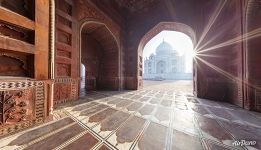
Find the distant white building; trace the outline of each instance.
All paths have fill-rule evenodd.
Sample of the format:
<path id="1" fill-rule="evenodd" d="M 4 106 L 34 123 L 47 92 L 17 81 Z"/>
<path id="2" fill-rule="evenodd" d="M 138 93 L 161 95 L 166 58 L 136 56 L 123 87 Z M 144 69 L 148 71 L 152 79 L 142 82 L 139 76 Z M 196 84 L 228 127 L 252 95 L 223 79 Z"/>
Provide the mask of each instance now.
<path id="1" fill-rule="evenodd" d="M 185 61 L 185 56 L 178 53 L 178 51 L 174 50 L 171 45 L 163 40 L 163 41 L 156 49 L 156 56 L 152 53 L 149 58 L 146 58 L 144 64 L 144 79 L 156 79 L 177 80 L 188 80 L 192 79 L 192 73 L 187 73 L 185 72 L 186 68 Z"/>

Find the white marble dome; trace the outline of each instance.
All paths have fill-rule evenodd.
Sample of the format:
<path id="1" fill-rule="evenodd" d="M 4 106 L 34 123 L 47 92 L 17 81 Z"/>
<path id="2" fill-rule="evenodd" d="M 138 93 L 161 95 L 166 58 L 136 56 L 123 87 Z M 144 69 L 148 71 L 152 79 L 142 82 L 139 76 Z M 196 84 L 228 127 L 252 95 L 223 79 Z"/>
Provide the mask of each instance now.
<path id="1" fill-rule="evenodd" d="M 156 55 L 169 55 L 175 53 L 173 54 L 178 54 L 178 53 L 176 50 L 175 51 L 171 45 L 163 40 L 163 41 L 156 49 Z"/>

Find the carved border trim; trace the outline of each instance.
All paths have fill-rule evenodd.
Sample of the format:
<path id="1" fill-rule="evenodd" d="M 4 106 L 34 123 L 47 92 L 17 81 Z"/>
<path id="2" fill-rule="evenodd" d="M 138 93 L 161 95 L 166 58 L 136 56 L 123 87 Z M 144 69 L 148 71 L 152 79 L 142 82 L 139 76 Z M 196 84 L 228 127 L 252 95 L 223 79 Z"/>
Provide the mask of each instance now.
<path id="1" fill-rule="evenodd" d="M 70 83 L 74 81 L 74 80 L 78 80 L 77 79 L 69 78 L 56 78 L 55 81 L 55 83 Z"/>
<path id="2" fill-rule="evenodd" d="M 0 87 L 1 91 L 8 90 L 15 90 L 24 89 L 31 88 L 39 86 L 44 86 L 44 84 L 41 80 L 40 82 L 38 81 L 12 81 L 8 82 L 0 82 Z"/>

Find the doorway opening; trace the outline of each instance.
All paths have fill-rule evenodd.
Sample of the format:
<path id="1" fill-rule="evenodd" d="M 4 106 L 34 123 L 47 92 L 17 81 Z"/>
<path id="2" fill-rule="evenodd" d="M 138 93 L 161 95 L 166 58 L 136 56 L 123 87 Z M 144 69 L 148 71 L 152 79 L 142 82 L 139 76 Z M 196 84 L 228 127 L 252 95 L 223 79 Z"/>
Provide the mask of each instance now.
<path id="1" fill-rule="evenodd" d="M 185 34 L 180 32 L 163 30 L 151 39 L 145 46 L 143 50 L 143 56 L 144 60 L 143 65 L 143 78 L 144 88 L 151 87 L 152 84 L 158 86 L 161 84 L 166 84 L 168 83 L 173 86 L 177 86 L 185 92 L 189 93 L 193 93 L 193 81 L 192 83 L 193 76 L 192 72 L 193 60 L 194 53 L 192 40 Z"/>
<path id="2" fill-rule="evenodd" d="M 80 36 L 80 44 L 81 48 L 80 55 L 81 60 L 80 64 L 85 67 L 84 76 L 81 73 L 82 79 L 82 83 L 81 88 L 82 86 L 86 91 L 105 90 L 117 90 L 119 87 L 119 69 L 118 65 L 119 61 L 119 49 L 116 41 L 113 35 L 104 23 L 89 21 L 83 24 L 81 29 Z M 82 71 L 84 70 L 82 66 Z"/>
<path id="3" fill-rule="evenodd" d="M 86 75 L 86 69 L 84 65 L 82 63 L 81 65 L 81 83 L 80 87 L 81 89 L 85 89 L 85 81 L 86 77 L 85 79 Z"/>
<path id="4" fill-rule="evenodd" d="M 192 28 L 184 24 L 173 22 L 162 22 L 157 25 L 144 35 L 140 43 L 138 51 L 138 58 L 142 58 L 142 61 L 140 65 L 140 60 L 138 60 L 138 84 L 138 88 L 148 88 L 153 86 L 154 89 L 156 85 L 159 89 L 161 84 L 169 84 L 167 87 L 185 92 L 191 94 L 195 92 L 194 90 L 196 85 L 195 68 L 193 67 L 194 63 L 193 58 L 195 55 L 194 46 L 196 42 L 196 38 L 195 33 Z M 144 72 L 141 75 L 140 72 Z"/>

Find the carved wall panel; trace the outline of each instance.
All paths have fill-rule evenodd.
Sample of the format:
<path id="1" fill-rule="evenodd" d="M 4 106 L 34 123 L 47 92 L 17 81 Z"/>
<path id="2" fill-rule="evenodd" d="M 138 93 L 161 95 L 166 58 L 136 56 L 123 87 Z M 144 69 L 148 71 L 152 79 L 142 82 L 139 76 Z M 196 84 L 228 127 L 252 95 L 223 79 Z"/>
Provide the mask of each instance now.
<path id="1" fill-rule="evenodd" d="M 71 58 L 71 52 L 66 51 L 57 49 L 56 54 L 58 56 L 62 57 Z"/>
<path id="2" fill-rule="evenodd" d="M 72 1 L 60 0 L 56 1 L 58 2 L 58 6 L 59 10 L 60 10 L 69 15 L 72 16 Z"/>
<path id="3" fill-rule="evenodd" d="M 68 45 L 71 45 L 71 39 L 72 41 L 71 36 L 71 34 L 65 32 L 60 30 L 57 30 L 56 34 L 57 32 L 57 39 L 58 41 Z"/>
<path id="4" fill-rule="evenodd" d="M 54 103 L 56 104 L 60 102 L 64 102 L 70 100 L 70 87 L 71 87 L 70 83 L 56 83 L 54 89 L 55 87 L 55 98 L 57 99 L 54 99 Z"/>
<path id="5" fill-rule="evenodd" d="M 56 66 L 57 68 L 56 73 L 57 71 L 57 76 L 64 77 L 69 77 L 71 74 L 71 68 L 70 64 L 65 64 L 57 63 Z"/>
<path id="6" fill-rule="evenodd" d="M 45 83 L 41 81 L 11 81 L 9 82 L 0 82 L 0 110 L 1 108 L 0 119 L 1 123 L 0 128 L 0 136 L 14 132 L 28 127 L 37 123 L 42 122 L 45 118 L 45 112 L 48 110 L 45 110 L 45 99 L 46 101 L 45 94 L 46 90 L 45 89 Z"/>
<path id="7" fill-rule="evenodd" d="M 78 98 L 78 82 L 80 82 L 76 79 L 66 78 L 57 78 L 56 80 L 55 78 L 54 93 L 54 104 L 57 104 L 72 100 L 74 100 Z"/>
<path id="8" fill-rule="evenodd" d="M 72 21 L 69 20 L 64 17 L 60 16 L 61 15 L 56 15 L 56 22 L 59 23 L 60 23 L 70 28 L 72 27 Z"/>
<path id="9" fill-rule="evenodd" d="M 10 125 L 17 124 L 15 123 L 20 122 L 33 119 L 33 107 L 32 109 L 33 104 L 32 100 L 34 99 L 34 94 L 33 96 L 34 91 L 32 90 L 26 89 L 28 90 L 22 90 L 2 91 L 1 94 L 1 100 L 3 112 L 2 116 L 2 120 L 1 124 Z"/>

